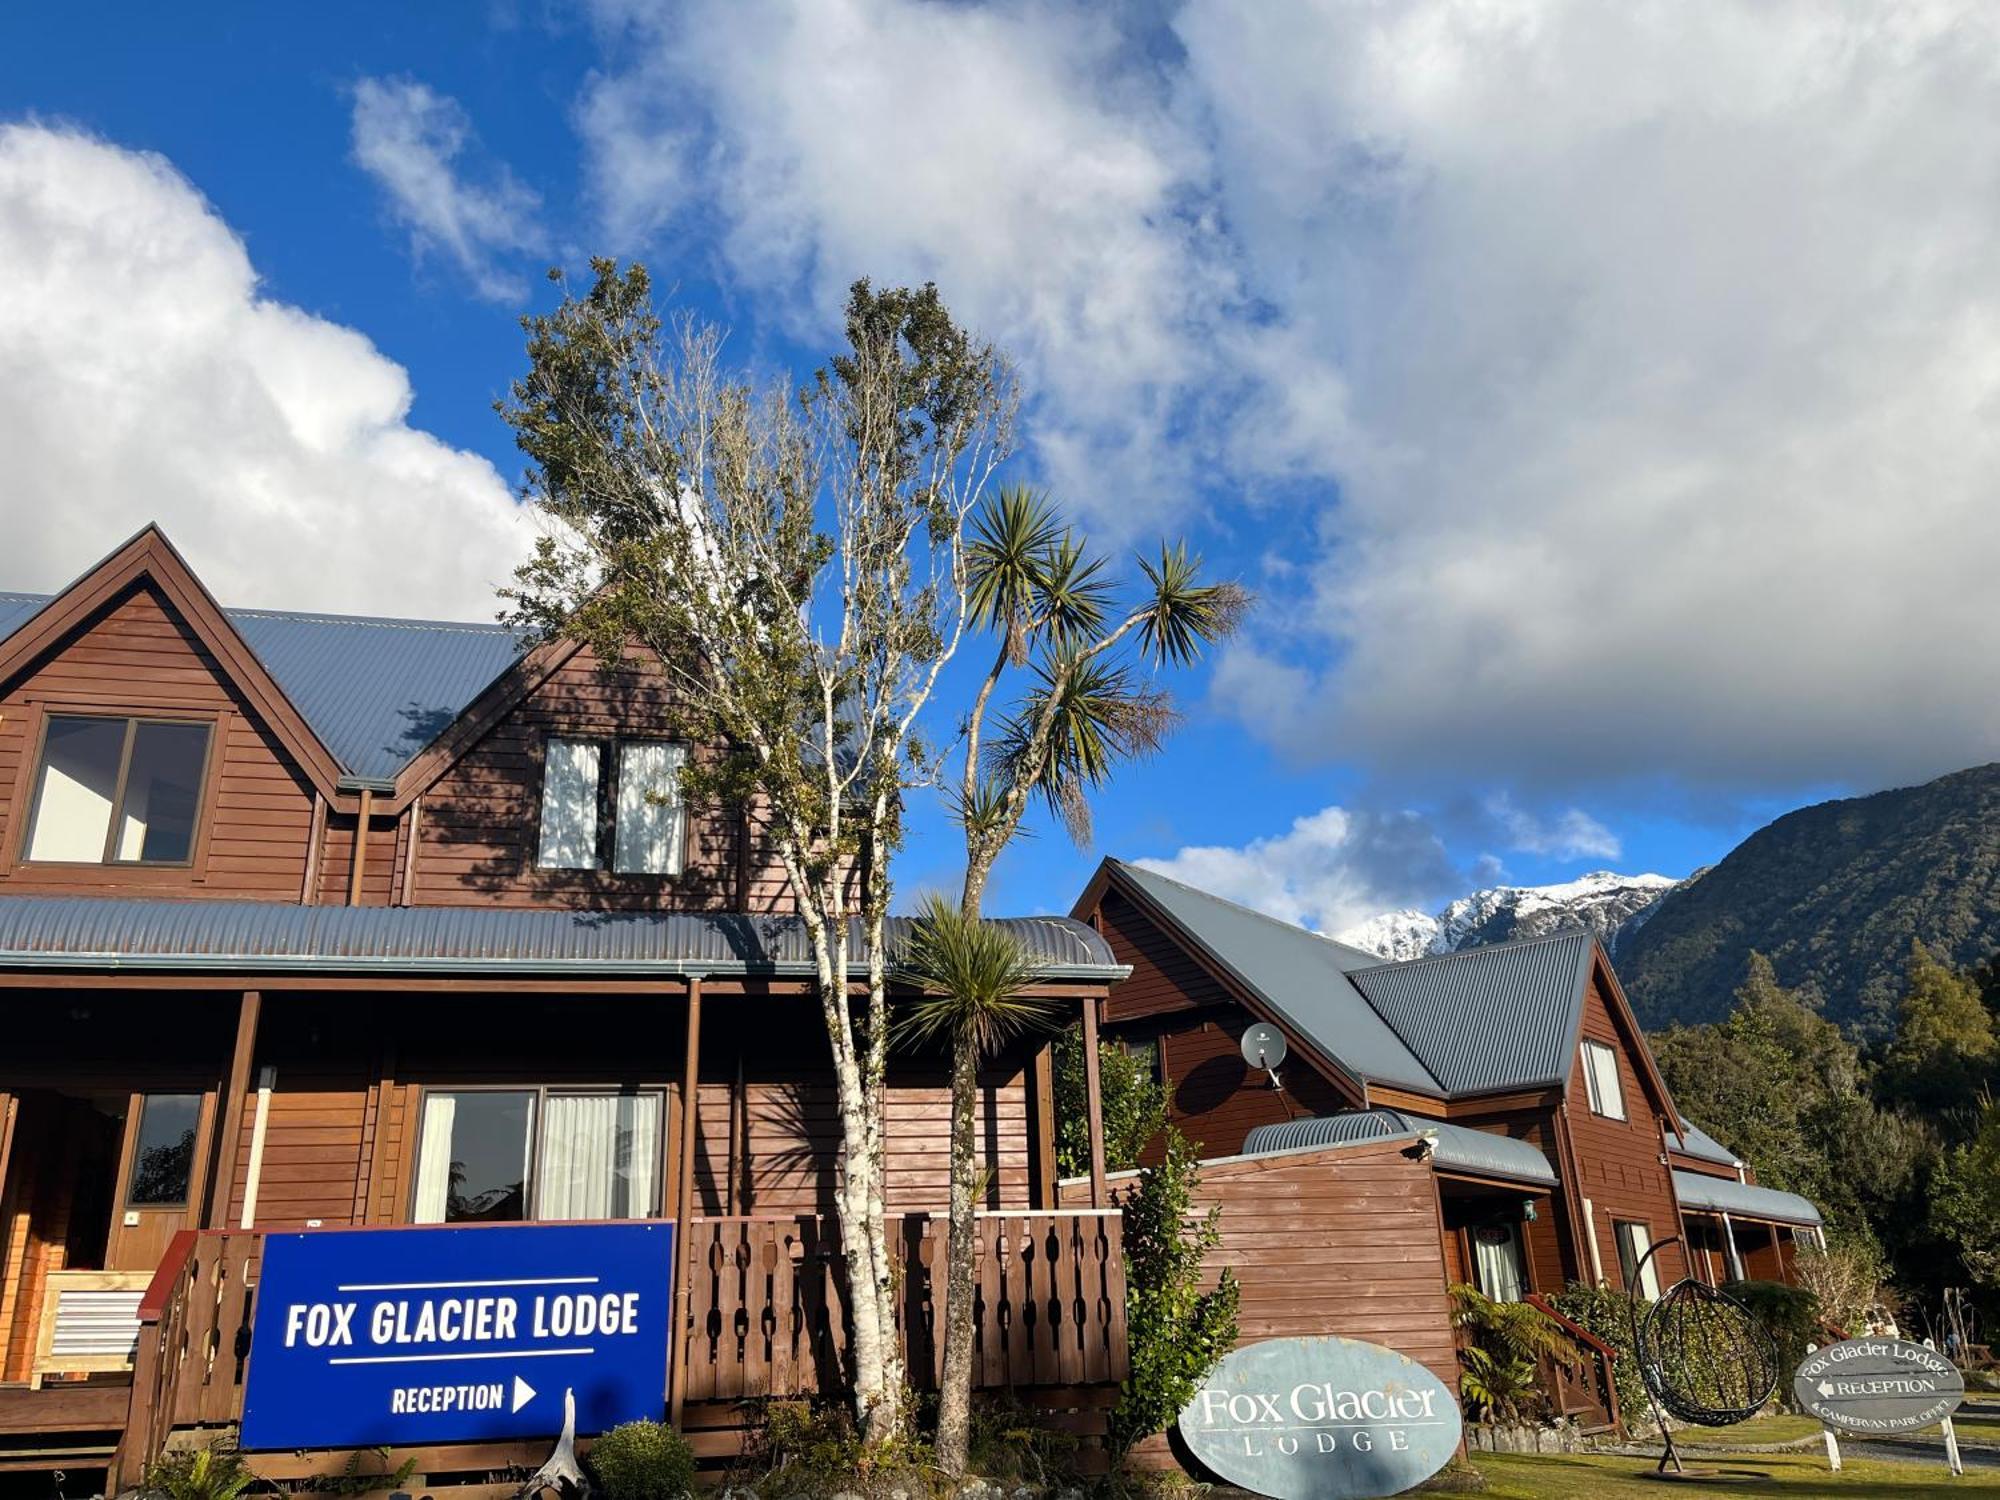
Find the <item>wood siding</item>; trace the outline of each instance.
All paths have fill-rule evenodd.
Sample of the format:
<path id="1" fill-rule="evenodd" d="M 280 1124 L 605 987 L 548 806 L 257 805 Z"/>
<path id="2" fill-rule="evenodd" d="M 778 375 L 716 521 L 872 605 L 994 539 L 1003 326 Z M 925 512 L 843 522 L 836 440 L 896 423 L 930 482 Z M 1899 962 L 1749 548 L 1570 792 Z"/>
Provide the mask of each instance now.
<path id="1" fill-rule="evenodd" d="M 1193 954 L 1155 924 L 1121 893 L 1113 889 L 1105 893 L 1094 922 L 1120 962 L 1131 966 L 1132 974 L 1112 990 L 1105 1012 L 1105 1026 L 1157 1015 L 1234 1003 L 1233 998 Z"/>
<path id="2" fill-rule="evenodd" d="M 236 689 L 201 640 L 158 590 L 143 583 L 111 601 L 53 651 L 0 688 L 0 892 L 298 900 L 303 880 L 312 804 L 310 783 Z M 194 860 L 188 868 L 21 864 L 43 722 L 50 712 L 174 714 L 205 718 L 215 725 Z"/>
<path id="3" fill-rule="evenodd" d="M 1145 1028 L 1156 1041 L 1169 1087 L 1169 1111 L 1172 1122 L 1208 1157 L 1238 1154 L 1249 1132 L 1258 1126 L 1334 1113 L 1350 1107 L 1349 1101 L 1315 1070 L 1302 1053 L 1295 1050 L 1280 1070 L 1283 1092 L 1272 1089 L 1268 1076 L 1247 1066 L 1240 1051 L 1241 1036 L 1253 1018 L 1234 1004 L 1191 1015 L 1176 1015 L 1167 1025 Z M 1140 1034 L 1139 1028 L 1118 1028 L 1114 1040 Z"/>
<path id="4" fill-rule="evenodd" d="M 1616 1054 L 1627 1119 L 1621 1121 L 1594 1114 L 1589 1106 L 1580 1044 L 1573 1060 L 1565 1114 L 1577 1168 L 1576 1193 L 1591 1201 L 1603 1274 L 1610 1282 L 1621 1283 L 1614 1224 L 1619 1220 L 1643 1223 L 1655 1243 L 1681 1234 L 1669 1170 L 1661 1159 L 1663 1148 L 1659 1112 L 1662 1106 L 1645 1083 L 1633 1054 L 1634 1041 L 1614 1020 L 1598 977 L 1594 975 L 1584 1000 L 1580 1037 L 1609 1045 Z M 1654 1260 L 1663 1287 L 1685 1274 L 1685 1261 L 1677 1246 L 1662 1251 Z"/>

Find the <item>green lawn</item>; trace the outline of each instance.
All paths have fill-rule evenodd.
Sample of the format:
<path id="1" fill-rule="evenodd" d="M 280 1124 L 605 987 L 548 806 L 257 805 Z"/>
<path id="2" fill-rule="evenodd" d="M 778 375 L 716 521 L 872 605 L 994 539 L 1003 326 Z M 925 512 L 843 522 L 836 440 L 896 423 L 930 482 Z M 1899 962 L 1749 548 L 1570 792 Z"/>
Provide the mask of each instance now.
<path id="1" fill-rule="evenodd" d="M 1758 1455 L 1731 1460 L 1710 1460 L 1705 1466 L 1763 1474 L 1764 1479 L 1723 1487 L 1704 1486 L 1679 1493 L 1712 1493 L 1720 1496 L 1799 1497 L 1813 1496 L 1876 1497 L 1880 1500 L 1914 1500 L 1961 1495 L 1969 1491 L 2000 1493 L 2000 1471 L 1971 1470 L 1955 1480 L 1939 1465 L 1849 1461 L 1837 1476 L 1828 1470 L 1822 1453 Z M 1491 1500 L 1597 1500 L 1601 1497 L 1645 1497 L 1654 1500 L 1677 1491 L 1650 1478 L 1653 1460 L 1629 1457 L 1478 1454 L 1475 1462 L 1488 1484 L 1478 1493 Z"/>
<path id="2" fill-rule="evenodd" d="M 1680 1442 L 1697 1446 L 1722 1447 L 1779 1443 L 1818 1436 L 1822 1429 L 1818 1422 L 1808 1416 L 1789 1414 L 1772 1414 L 1729 1427 L 1686 1429 L 1676 1434 Z M 1955 1419 L 1955 1430 L 1961 1441 L 2000 1444 L 2000 1415 L 1960 1413 Z M 1922 1435 L 1936 1437 L 1940 1430 L 1932 1428 Z M 1642 1431 L 1641 1438 L 1652 1436 Z"/>

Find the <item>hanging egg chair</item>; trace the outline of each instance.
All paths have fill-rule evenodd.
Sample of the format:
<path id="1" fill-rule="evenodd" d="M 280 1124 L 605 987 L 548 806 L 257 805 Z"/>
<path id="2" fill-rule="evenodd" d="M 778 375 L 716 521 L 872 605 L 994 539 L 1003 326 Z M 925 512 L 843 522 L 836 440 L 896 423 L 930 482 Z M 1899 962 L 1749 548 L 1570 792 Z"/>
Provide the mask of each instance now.
<path id="1" fill-rule="evenodd" d="M 1660 1471 L 1671 1461 L 1677 1473 L 1685 1472 L 1664 1415 L 1698 1426 L 1727 1426 L 1749 1419 L 1771 1399 L 1780 1377 L 1779 1355 L 1773 1338 L 1747 1306 L 1717 1288 L 1688 1276 L 1676 1282 L 1641 1314 L 1639 1291 L 1646 1267 L 1660 1250 L 1679 1241 L 1671 1238 L 1652 1245 L 1632 1269 L 1626 1288 L 1631 1308 L 1634 1353 L 1665 1444 Z"/>

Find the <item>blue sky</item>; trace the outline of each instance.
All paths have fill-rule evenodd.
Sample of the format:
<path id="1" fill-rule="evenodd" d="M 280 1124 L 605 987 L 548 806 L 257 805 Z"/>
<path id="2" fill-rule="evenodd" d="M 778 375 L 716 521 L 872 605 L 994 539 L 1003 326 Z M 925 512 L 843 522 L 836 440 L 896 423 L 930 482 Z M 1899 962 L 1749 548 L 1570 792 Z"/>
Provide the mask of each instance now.
<path id="1" fill-rule="evenodd" d="M 1995 16 L 1977 5 L 1900 15 L 1797 5 L 1365 4 L 1259 7 L 829 0 L 824 4 L 520 4 L 13 8 L 0 27 L 0 521 L 0 587 L 51 588 L 149 518 L 159 520 L 230 603 L 477 616 L 523 541 L 506 497 L 519 465 L 491 405 L 521 365 L 517 316 L 550 296 L 538 272 L 600 252 L 644 258 L 675 300 L 728 327 L 732 356 L 766 371 L 807 369 L 831 348 L 846 282 L 936 280 L 956 311 L 1018 356 L 1029 403 L 1012 477 L 1048 486 L 1107 547 L 1181 535 L 1263 601 L 1242 642 L 1176 688 L 1186 726 L 1099 802 L 1092 849 L 1044 823 L 1001 869 L 996 905 L 1063 908 L 1102 852 L 1150 859 L 1283 915 L 1333 929 L 1390 905 L 1433 907 L 1481 882 L 1543 883 L 1601 867 L 1682 875 L 1784 808 L 1993 759 L 1999 624 L 1990 610 L 2000 362 Z M 920 816 L 903 883 L 948 883 L 953 849 L 933 810 Z"/>

